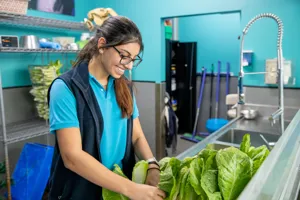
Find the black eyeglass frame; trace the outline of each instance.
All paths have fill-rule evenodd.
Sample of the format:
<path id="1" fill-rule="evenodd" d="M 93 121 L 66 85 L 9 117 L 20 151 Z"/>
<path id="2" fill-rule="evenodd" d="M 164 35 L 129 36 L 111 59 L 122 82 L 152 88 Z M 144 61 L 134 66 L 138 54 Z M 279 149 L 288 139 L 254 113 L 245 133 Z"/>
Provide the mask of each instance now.
<path id="1" fill-rule="evenodd" d="M 119 62 L 120 64 L 125 65 L 130 64 L 128 63 L 133 62 L 133 68 L 137 68 L 138 65 L 142 62 L 142 58 L 138 55 L 137 54 L 137 58 L 133 59 L 129 56 L 125 56 L 121 54 L 123 53 L 121 52 L 114 46 L 112 46 L 118 53 L 119 54 L 121 58 Z M 129 60 L 129 62 L 123 63 L 122 64 L 122 60 L 125 58 Z M 136 64 L 134 64 L 134 61 L 140 61 Z"/>

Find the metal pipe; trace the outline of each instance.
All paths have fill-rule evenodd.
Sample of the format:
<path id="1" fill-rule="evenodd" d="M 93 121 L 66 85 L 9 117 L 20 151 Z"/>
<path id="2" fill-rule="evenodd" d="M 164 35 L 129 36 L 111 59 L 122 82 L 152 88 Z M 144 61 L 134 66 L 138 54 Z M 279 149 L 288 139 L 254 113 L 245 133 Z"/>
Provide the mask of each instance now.
<path id="1" fill-rule="evenodd" d="M 248 73 L 244 73 L 244 75 L 250 75 L 263 74 L 267 74 L 269 72 L 246 72 Z"/>
<path id="2" fill-rule="evenodd" d="M 7 134 L 5 117 L 4 100 L 2 85 L 2 74 L 0 70 L 0 102 L 1 118 L 2 128 L 3 138 L 4 152 L 4 156 L 6 172 L 6 178 L 7 192 L 8 200 L 10 200 L 12 199 L 11 192 L 11 180 L 9 163 L 8 150 Z"/>
<path id="3" fill-rule="evenodd" d="M 279 101 L 278 106 L 281 111 L 280 123 L 281 125 L 281 133 L 282 135 L 285 129 L 284 124 L 284 94 L 283 96 L 284 85 L 283 81 L 284 75 L 283 63 L 282 46 L 283 28 L 283 24 L 279 17 L 271 13 L 263 13 L 252 18 L 243 30 L 243 33 L 241 39 L 240 60 L 240 70 L 238 80 L 238 92 L 239 98 L 238 107 L 238 111 L 237 115 L 240 116 L 241 107 L 245 104 L 243 89 L 243 79 L 245 72 L 244 74 L 243 67 L 243 55 L 244 37 L 247 33 L 251 26 L 258 20 L 264 18 L 270 18 L 274 20 L 275 20 L 278 25 L 277 51 L 277 66 L 278 80 L 279 86 L 278 84 L 279 94 Z"/>
<path id="4" fill-rule="evenodd" d="M 172 21 L 172 35 L 173 33 L 172 38 L 172 40 L 177 41 L 179 41 L 179 19 L 177 18 L 173 18 Z"/>
<path id="5" fill-rule="evenodd" d="M 272 114 L 271 115 L 269 118 L 269 120 L 273 121 L 277 119 L 278 117 L 282 115 L 283 111 L 282 109 L 279 109 Z"/>

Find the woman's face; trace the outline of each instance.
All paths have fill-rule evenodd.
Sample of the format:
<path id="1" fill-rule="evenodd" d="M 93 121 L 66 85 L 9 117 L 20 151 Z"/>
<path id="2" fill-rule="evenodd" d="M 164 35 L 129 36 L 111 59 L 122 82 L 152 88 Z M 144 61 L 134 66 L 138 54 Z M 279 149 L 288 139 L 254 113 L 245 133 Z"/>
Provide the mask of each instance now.
<path id="1" fill-rule="evenodd" d="M 139 53 L 140 49 L 140 45 L 137 43 L 127 43 L 129 44 L 120 45 L 103 49 L 100 50 L 100 58 L 103 66 L 106 72 L 110 75 L 115 78 L 119 78 L 124 74 L 125 70 L 131 70 L 133 66 L 133 62 L 129 62 L 128 64 L 124 64 L 124 61 L 132 59 L 135 59 L 136 57 Z M 120 62 L 122 57 L 124 57 L 125 56 L 130 58 L 124 58 L 120 64 Z"/>

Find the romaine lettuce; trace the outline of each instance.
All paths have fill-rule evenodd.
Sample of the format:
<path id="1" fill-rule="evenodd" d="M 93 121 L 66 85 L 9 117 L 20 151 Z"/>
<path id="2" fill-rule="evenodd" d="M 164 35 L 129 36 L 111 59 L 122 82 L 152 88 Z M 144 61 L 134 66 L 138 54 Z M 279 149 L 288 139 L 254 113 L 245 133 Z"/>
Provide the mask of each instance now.
<path id="1" fill-rule="evenodd" d="M 181 161 L 174 157 L 172 158 L 171 158 L 166 166 L 164 171 L 161 171 L 160 176 L 160 181 L 158 187 L 162 190 L 166 192 L 168 196 L 170 194 L 173 187 L 174 186 L 175 188 L 175 183 L 177 176 L 177 174 L 180 169 Z"/>
<path id="2" fill-rule="evenodd" d="M 190 176 L 190 169 L 186 169 L 188 170 L 185 170 L 181 181 L 179 199 L 177 200 L 198 200 L 199 198 L 199 197 L 195 191 L 191 184 Z"/>
<path id="3" fill-rule="evenodd" d="M 159 161 L 160 167 L 160 180 L 158 187 L 166 193 L 166 200 L 236 200 L 240 194 L 266 158 L 270 153 L 266 146 L 255 147 L 251 146 L 250 139 L 250 134 L 245 134 L 239 149 L 232 147 L 216 151 L 212 145 L 208 145 L 205 149 L 201 150 L 198 154 L 192 157 L 187 157 L 181 161 L 175 157 L 165 157 Z M 144 184 L 147 176 L 148 163 L 145 161 L 138 161 L 133 169 L 132 180 L 133 181 L 140 184 Z M 130 200 L 123 195 L 115 193 L 103 188 L 103 200 Z M 118 165 L 115 165 L 113 172 L 127 178 L 123 173 L 121 169 Z"/>
<path id="4" fill-rule="evenodd" d="M 116 193 L 107 189 L 103 188 L 102 190 L 102 194 L 103 200 L 128 200 L 130 199 L 125 196 L 121 194 L 117 193 Z M 127 178 L 125 174 L 123 173 L 121 168 L 116 164 L 114 166 L 113 172 L 125 178 Z"/>
<path id="5" fill-rule="evenodd" d="M 261 146 L 257 148 L 252 148 L 251 151 L 248 152 L 248 156 L 253 160 L 253 175 L 255 174 L 266 158 L 269 154 L 270 153 L 266 146 L 264 145 Z"/>
<path id="6" fill-rule="evenodd" d="M 216 154 L 213 152 L 205 161 L 205 165 L 203 166 L 203 170 L 201 178 L 201 186 L 205 192 L 208 199 L 211 200 L 222 200 L 222 197 L 219 189 L 218 182 L 218 170 L 216 160 Z"/>
<path id="7" fill-rule="evenodd" d="M 238 149 L 233 147 L 230 147 L 225 149 L 219 150 L 216 156 L 216 158 L 218 169 L 218 184 L 224 200 L 234 200 L 238 197 L 250 180 L 252 176 L 253 163 L 249 156 L 243 152 Z"/>
<path id="8" fill-rule="evenodd" d="M 245 134 L 243 137 L 243 138 L 242 142 L 240 146 L 240 150 L 245 153 L 248 154 L 251 144 L 250 140 L 250 136 L 249 134 Z"/>
<path id="9" fill-rule="evenodd" d="M 146 180 L 148 167 L 148 163 L 146 161 L 142 160 L 138 162 L 137 162 L 134 167 L 132 175 L 132 181 L 136 183 L 143 184 L 144 184 Z"/>
<path id="10" fill-rule="evenodd" d="M 201 185 L 201 178 L 204 166 L 204 163 L 203 158 L 198 157 L 191 162 L 189 176 L 189 180 L 191 185 L 197 194 L 198 195 L 203 196 L 203 198 L 207 198 L 206 197 L 205 193 Z"/>
<path id="11" fill-rule="evenodd" d="M 168 198 L 166 199 L 169 200 L 177 200 L 178 197 L 180 192 L 180 188 L 182 185 L 182 181 L 184 176 L 187 172 L 189 170 L 188 167 L 184 167 L 180 170 L 177 180 L 175 179 L 174 178 L 175 182 L 175 183 Z"/>

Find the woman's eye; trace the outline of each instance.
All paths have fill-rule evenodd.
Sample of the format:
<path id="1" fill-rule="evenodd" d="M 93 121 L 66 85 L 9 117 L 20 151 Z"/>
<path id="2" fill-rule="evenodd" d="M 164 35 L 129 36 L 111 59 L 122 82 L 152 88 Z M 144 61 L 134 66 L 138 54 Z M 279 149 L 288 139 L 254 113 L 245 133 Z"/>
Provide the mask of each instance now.
<path id="1" fill-rule="evenodd" d="M 128 53 L 122 52 L 119 54 L 124 57 L 130 57 L 130 55 Z"/>

